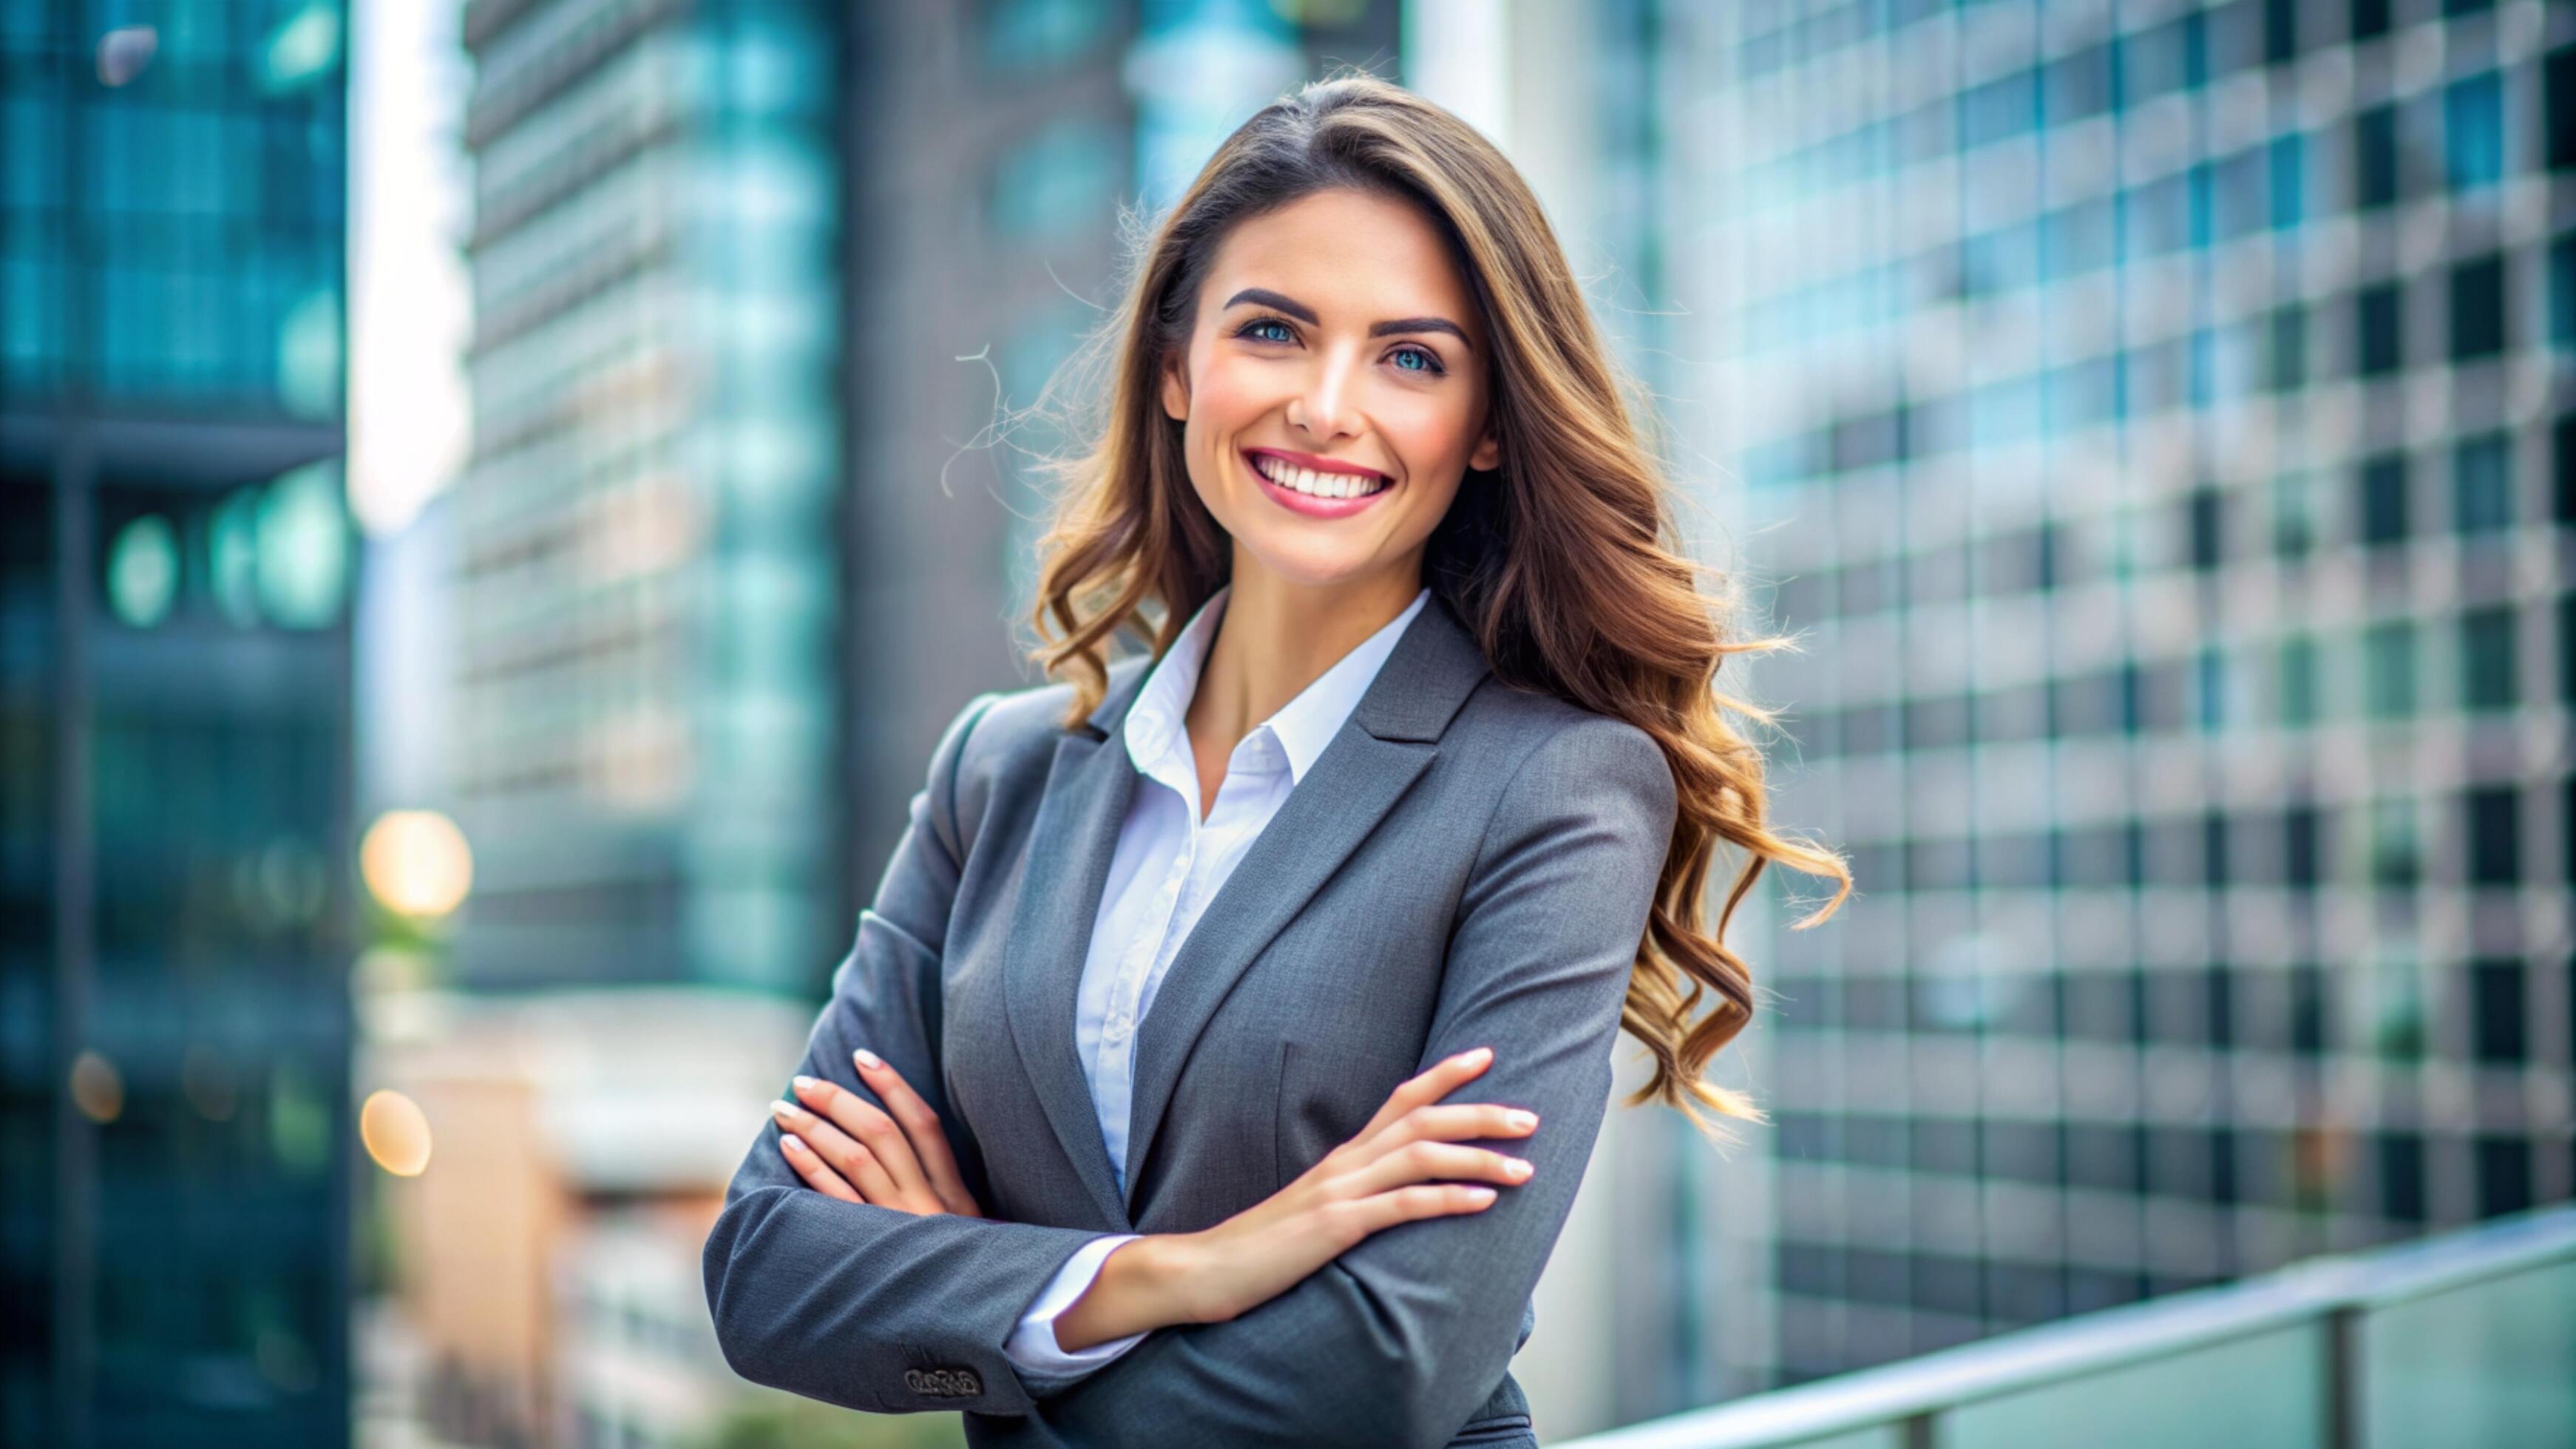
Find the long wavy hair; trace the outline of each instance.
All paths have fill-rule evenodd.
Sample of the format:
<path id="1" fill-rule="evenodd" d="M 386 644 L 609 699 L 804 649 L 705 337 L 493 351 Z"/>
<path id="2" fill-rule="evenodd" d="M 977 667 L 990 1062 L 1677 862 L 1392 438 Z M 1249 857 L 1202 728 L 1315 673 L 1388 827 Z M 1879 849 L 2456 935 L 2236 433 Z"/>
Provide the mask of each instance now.
<path id="1" fill-rule="evenodd" d="M 1677 780 L 1678 814 L 1623 1006 L 1622 1026 L 1652 1054 L 1653 1077 L 1629 1102 L 1665 1101 L 1721 1142 L 1735 1138 L 1709 1115 L 1767 1121 L 1747 1095 L 1703 1080 L 1709 1060 L 1750 1023 L 1757 1005 L 1751 968 L 1723 939 L 1736 910 L 1769 862 L 1841 882 L 1833 897 L 1792 929 L 1822 922 L 1853 889 L 1842 857 L 1768 828 L 1762 753 L 1729 723 L 1731 713 L 1774 726 L 1775 713 L 1717 692 L 1715 677 L 1728 655 L 1795 646 L 1786 638 L 1733 638 L 1723 581 L 1685 555 L 1672 521 L 1673 495 L 1626 399 L 1646 395 L 1606 351 L 1558 240 L 1522 176 L 1484 136 L 1435 103 L 1361 71 L 1313 82 L 1259 111 L 1230 136 L 1149 234 L 1129 219 L 1129 270 L 1121 298 L 1076 357 L 1093 375 L 1075 394 L 1098 412 L 1074 428 L 1075 448 L 1038 464 L 1054 477 L 1055 511 L 1041 545 L 1032 659 L 1075 685 L 1064 725 L 1079 725 L 1105 697 L 1111 642 L 1125 629 L 1161 657 L 1193 614 L 1231 576 L 1232 544 L 1191 487 L 1180 428 L 1158 406 L 1160 370 L 1187 351 L 1200 285 L 1231 228 L 1317 191 L 1347 187 L 1415 204 L 1442 230 L 1491 337 L 1489 392 L 1501 456 L 1497 470 L 1471 473 L 1427 543 L 1423 579 L 1473 632 L 1498 680 L 1631 722 L 1657 739 Z M 1704 897 L 1720 841 L 1745 853 L 1714 930 L 1704 929 Z"/>

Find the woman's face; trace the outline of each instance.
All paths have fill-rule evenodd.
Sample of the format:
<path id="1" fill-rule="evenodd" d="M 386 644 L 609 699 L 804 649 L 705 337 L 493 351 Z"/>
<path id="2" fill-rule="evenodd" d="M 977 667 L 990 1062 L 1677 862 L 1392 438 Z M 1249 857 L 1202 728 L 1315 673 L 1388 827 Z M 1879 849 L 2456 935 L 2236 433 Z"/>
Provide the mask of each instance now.
<path id="1" fill-rule="evenodd" d="M 1237 226 L 1222 242 L 1199 296 L 1186 358 L 1164 370 L 1163 403 L 1168 416 L 1183 423 L 1189 472 L 1197 495 L 1234 542 L 1236 573 L 1261 568 L 1296 586 L 1329 587 L 1388 574 L 1412 587 L 1428 537 L 1450 507 L 1466 468 L 1495 468 L 1500 446 L 1486 434 L 1488 343 L 1467 286 L 1430 221 L 1409 204 L 1347 189 L 1316 193 Z"/>

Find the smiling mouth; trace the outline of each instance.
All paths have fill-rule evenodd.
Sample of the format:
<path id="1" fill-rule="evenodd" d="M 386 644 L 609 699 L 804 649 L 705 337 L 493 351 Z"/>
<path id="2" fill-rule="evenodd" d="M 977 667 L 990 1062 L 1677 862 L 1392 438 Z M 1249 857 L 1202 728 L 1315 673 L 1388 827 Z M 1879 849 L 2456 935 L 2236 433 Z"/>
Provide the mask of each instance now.
<path id="1" fill-rule="evenodd" d="M 1370 497 L 1391 487 L 1391 480 L 1381 475 L 1367 475 L 1320 471 L 1301 467 L 1269 454 L 1246 453 L 1246 457 L 1253 469 L 1266 479 L 1284 490 L 1325 501 L 1345 501 Z"/>

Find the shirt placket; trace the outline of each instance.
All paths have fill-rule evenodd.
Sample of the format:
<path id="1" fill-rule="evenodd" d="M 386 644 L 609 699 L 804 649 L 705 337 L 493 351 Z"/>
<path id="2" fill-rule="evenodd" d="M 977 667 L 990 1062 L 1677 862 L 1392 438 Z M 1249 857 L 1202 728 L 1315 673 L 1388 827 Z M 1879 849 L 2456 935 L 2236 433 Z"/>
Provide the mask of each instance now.
<path id="1" fill-rule="evenodd" d="M 1188 923 L 1192 929 L 1216 877 L 1233 869 L 1224 863 L 1235 856 L 1252 819 L 1268 808 L 1263 793 L 1272 788 L 1267 737 L 1256 737 L 1240 746 L 1204 823 L 1194 822 L 1187 850 L 1189 865 L 1176 882 L 1178 890 L 1159 936 L 1151 971 L 1164 971 L 1184 943 L 1178 928 Z M 1155 979 L 1150 973 L 1140 982 L 1140 992 Z"/>
<path id="2" fill-rule="evenodd" d="M 1188 818 L 1187 833 L 1167 870 L 1157 894 L 1151 929 L 1138 931 L 1121 957 L 1119 974 L 1103 1036 L 1114 1061 L 1123 1065 L 1131 1060 L 1143 988 L 1168 936 L 1202 841 L 1203 829 L 1186 792 L 1180 792 Z"/>

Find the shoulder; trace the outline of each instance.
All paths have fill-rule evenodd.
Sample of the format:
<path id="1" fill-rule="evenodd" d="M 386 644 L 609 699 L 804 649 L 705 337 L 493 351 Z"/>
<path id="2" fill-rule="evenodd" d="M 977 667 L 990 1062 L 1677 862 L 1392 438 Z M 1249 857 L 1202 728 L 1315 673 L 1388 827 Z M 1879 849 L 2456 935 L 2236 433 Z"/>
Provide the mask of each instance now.
<path id="1" fill-rule="evenodd" d="M 1480 909 L 1542 882 L 1556 882 L 1569 892 L 1557 908 L 1574 912 L 1604 901 L 1625 900 L 1658 879 L 1671 850 L 1678 817 L 1677 781 L 1657 737 L 1634 723 L 1557 698 L 1510 688 L 1489 677 L 1450 729 L 1462 739 L 1458 755 L 1463 791 L 1482 799 L 1485 814 L 1467 871 L 1465 909 Z"/>
<path id="2" fill-rule="evenodd" d="M 988 691 L 968 700 L 947 725 L 932 757 L 927 792 L 953 846 L 961 858 L 971 850 L 998 806 L 1004 819 L 1025 819 L 1049 777 L 1057 743 L 1069 734 L 1061 722 L 1073 699 L 1073 685 L 1060 682 L 1009 690 Z M 1109 672 L 1109 690 L 1116 691 L 1149 662 L 1140 657 L 1113 662 Z"/>
<path id="3" fill-rule="evenodd" d="M 982 693 L 969 702 L 950 727 L 955 757 L 951 765 L 959 779 L 985 781 L 1013 778 L 1033 763 L 1041 773 L 1053 758 L 1056 743 L 1067 734 L 1062 720 L 1072 702 L 1074 686 L 1067 681 Z M 1114 661 L 1109 668 L 1108 691 L 1113 695 L 1151 661 L 1137 656 Z"/>
<path id="4" fill-rule="evenodd" d="M 1591 766 L 1640 774 L 1670 773 L 1661 746 L 1651 732 L 1621 717 L 1591 710 L 1557 696 L 1513 687 L 1489 675 L 1480 685 L 1452 727 L 1477 737 L 1479 752 L 1489 753 L 1505 766 L 1506 779 L 1535 767 Z"/>
<path id="5" fill-rule="evenodd" d="M 1496 816 L 1551 812 L 1612 796 L 1624 797 L 1647 814 L 1661 817 L 1667 830 L 1677 807 L 1677 785 L 1663 747 L 1651 732 L 1628 720 L 1589 709 L 1556 696 L 1512 687 L 1489 675 L 1451 726 L 1478 770 L 1496 781 Z"/>

